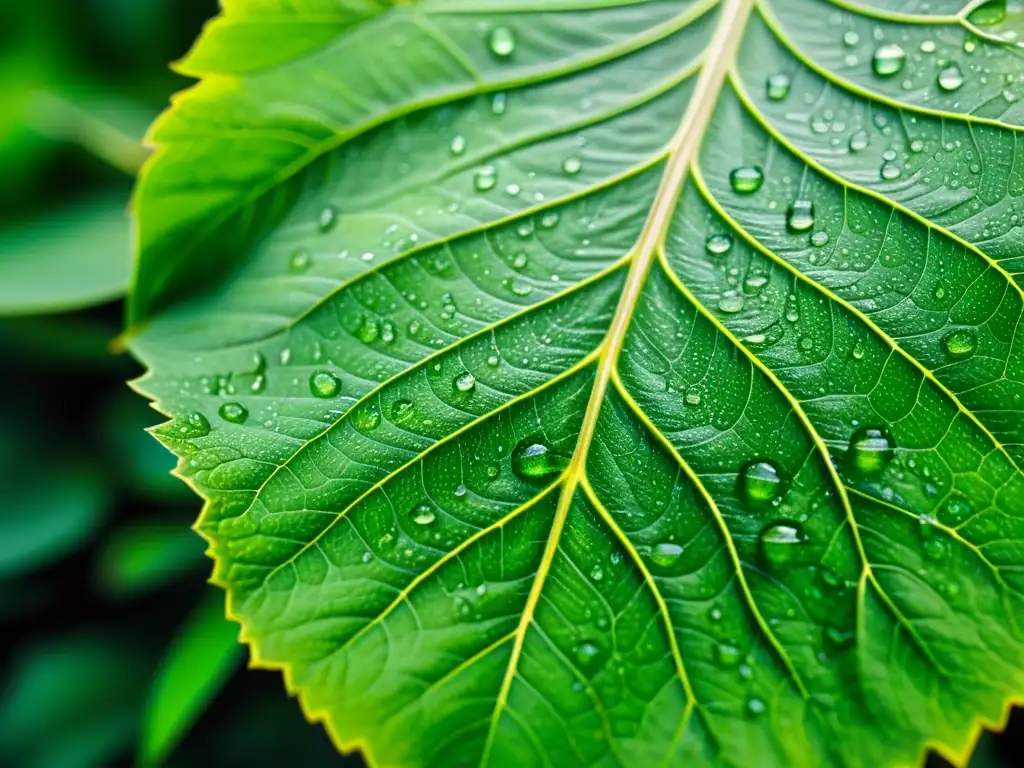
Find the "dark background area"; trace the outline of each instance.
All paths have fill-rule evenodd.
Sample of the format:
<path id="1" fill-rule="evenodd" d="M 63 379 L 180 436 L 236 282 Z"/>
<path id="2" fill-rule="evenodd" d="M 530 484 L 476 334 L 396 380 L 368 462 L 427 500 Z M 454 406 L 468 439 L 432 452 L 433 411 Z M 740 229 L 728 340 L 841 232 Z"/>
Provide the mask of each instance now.
<path id="1" fill-rule="evenodd" d="M 9 0 L 0 5 L 0 499 L 0 766 L 53 768 L 133 765 L 154 685 L 199 604 L 221 599 L 205 582 L 210 570 L 201 539 L 189 529 L 199 510 L 199 501 L 184 484 L 168 475 L 173 459 L 143 429 L 161 420 L 124 382 L 142 373 L 130 359 L 109 352 L 123 321 L 121 294 L 128 282 L 130 238 L 126 209 L 145 127 L 187 82 L 169 71 L 166 63 L 182 55 L 216 8 L 215 0 Z M 177 766 L 363 765 L 360 757 L 338 758 L 321 727 L 308 726 L 277 672 L 245 671 L 242 652 L 218 662 L 227 683 L 210 685 L 167 764 Z M 1024 719 L 1018 709 L 1005 734 L 984 736 L 972 765 L 981 768 L 1024 766 Z M 46 280 L 72 299 L 34 304 L 25 288 L 4 275 L 5 260 L 46 265 Z M 99 300 L 74 296 L 85 272 L 100 274 L 99 263 L 107 269 Z M 933 756 L 929 766 L 946 765 Z"/>

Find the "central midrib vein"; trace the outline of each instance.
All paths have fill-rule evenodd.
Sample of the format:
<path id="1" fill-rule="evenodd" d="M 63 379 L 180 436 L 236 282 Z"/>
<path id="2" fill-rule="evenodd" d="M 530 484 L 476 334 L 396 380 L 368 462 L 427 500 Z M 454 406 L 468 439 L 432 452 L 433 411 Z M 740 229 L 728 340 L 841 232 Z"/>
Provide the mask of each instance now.
<path id="1" fill-rule="evenodd" d="M 710 120 L 736 50 L 756 0 L 724 0 L 718 25 L 703 55 L 704 64 L 679 127 L 669 146 L 668 161 L 650 212 L 632 253 L 630 267 L 618 305 L 602 344 L 594 382 L 570 465 L 566 470 L 557 507 L 541 561 L 517 630 L 514 644 L 495 708 L 481 763 L 487 764 L 499 720 L 517 670 L 527 630 L 532 621 L 546 577 L 554 558 L 575 492 L 586 469 L 586 461 L 609 383 L 616 366 L 634 310 L 649 271 L 657 256 L 690 167 Z"/>

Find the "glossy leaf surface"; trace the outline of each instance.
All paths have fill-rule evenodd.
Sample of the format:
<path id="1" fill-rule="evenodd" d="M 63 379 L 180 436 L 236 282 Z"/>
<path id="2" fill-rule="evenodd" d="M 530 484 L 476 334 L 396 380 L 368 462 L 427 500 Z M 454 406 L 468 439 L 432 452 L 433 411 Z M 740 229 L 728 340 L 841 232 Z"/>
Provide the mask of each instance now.
<path id="1" fill-rule="evenodd" d="M 964 760 L 982 724 L 997 725 L 1024 688 L 1024 393 L 1021 61 L 1009 12 L 946 0 L 723 0 L 463 0 L 354 3 L 233 1 L 180 66 L 203 79 L 153 129 L 159 148 L 138 189 L 141 253 L 134 295 L 135 351 L 151 370 L 137 385 L 172 419 L 156 430 L 207 503 L 198 528 L 211 540 L 216 573 L 257 663 L 281 669 L 309 717 L 324 722 L 340 749 L 362 748 L 379 765 L 880 765 L 916 763 L 927 746 Z"/>

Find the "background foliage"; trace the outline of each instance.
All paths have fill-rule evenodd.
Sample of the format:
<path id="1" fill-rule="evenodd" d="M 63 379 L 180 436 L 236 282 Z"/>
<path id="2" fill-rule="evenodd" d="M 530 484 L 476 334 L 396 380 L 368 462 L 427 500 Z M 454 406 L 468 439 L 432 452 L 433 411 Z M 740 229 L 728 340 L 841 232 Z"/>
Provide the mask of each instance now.
<path id="1" fill-rule="evenodd" d="M 0 4 L 0 354 L 5 362 L 0 387 L 0 559 L 3 667 L 0 694 L 0 764 L 67 768 L 167 761 L 169 765 L 269 765 L 281 754 L 306 766 L 339 763 L 321 730 L 306 725 L 275 674 L 242 670 L 243 650 L 233 642 L 237 629 L 222 620 L 222 595 L 204 585 L 209 571 L 201 540 L 190 531 L 199 502 L 183 484 L 168 475 L 173 458 L 141 430 L 161 420 L 122 383 L 139 372 L 131 362 L 108 351 L 122 324 L 121 295 L 129 277 L 129 232 L 125 209 L 133 175 L 142 156 L 138 138 L 171 94 L 187 83 L 169 72 L 165 63 L 181 55 L 215 8 L 214 0 L 35 0 Z M 1017 715 L 1004 735 L 984 738 L 973 763 L 978 766 L 1023 765 L 1021 717 Z"/>

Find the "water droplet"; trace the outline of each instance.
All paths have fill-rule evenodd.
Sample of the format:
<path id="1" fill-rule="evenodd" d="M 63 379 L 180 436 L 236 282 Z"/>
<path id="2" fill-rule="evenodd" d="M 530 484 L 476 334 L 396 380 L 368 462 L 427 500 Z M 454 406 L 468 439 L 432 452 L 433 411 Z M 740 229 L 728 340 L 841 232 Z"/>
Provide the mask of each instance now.
<path id="1" fill-rule="evenodd" d="M 901 174 L 901 170 L 897 164 L 890 162 L 885 162 L 880 169 L 880 177 L 884 180 L 888 181 L 897 179 Z"/>
<path id="2" fill-rule="evenodd" d="M 830 240 L 829 234 L 823 230 L 818 230 L 811 235 L 810 240 L 812 245 L 819 248 L 825 246 Z"/>
<path id="3" fill-rule="evenodd" d="M 761 168 L 756 166 L 741 166 L 731 171 L 729 178 L 732 189 L 736 192 L 742 194 L 750 194 L 756 192 L 761 188 L 763 181 L 763 172 Z"/>
<path id="4" fill-rule="evenodd" d="M 679 559 L 683 552 L 683 547 L 677 543 L 671 542 L 662 542 L 655 545 L 652 550 L 650 557 L 653 564 L 661 568 L 668 568 L 674 565 Z"/>
<path id="5" fill-rule="evenodd" d="M 739 488 L 741 496 L 749 505 L 758 506 L 769 504 L 780 496 L 783 489 L 782 479 L 776 466 L 770 462 L 762 460 L 754 460 L 744 465 L 739 476 Z"/>
<path id="6" fill-rule="evenodd" d="M 731 249 L 733 242 L 732 236 L 728 234 L 712 234 L 706 238 L 705 246 L 708 253 L 718 256 L 725 255 Z"/>
<path id="7" fill-rule="evenodd" d="M 806 231 L 812 228 L 814 224 L 814 208 L 813 203 L 809 200 L 803 199 L 799 199 L 790 204 L 787 214 L 787 228 L 792 232 L 801 232 Z"/>
<path id="8" fill-rule="evenodd" d="M 490 51 L 496 56 L 500 58 L 507 58 L 511 56 L 515 50 L 516 46 L 516 36 L 509 27 L 499 26 L 492 30 L 489 37 L 488 44 Z"/>
<path id="9" fill-rule="evenodd" d="M 310 266 L 312 261 L 309 252 L 304 250 L 297 250 L 289 257 L 289 270 L 297 274 L 305 272 Z"/>
<path id="10" fill-rule="evenodd" d="M 725 296 L 720 299 L 717 305 L 719 310 L 728 314 L 734 314 L 740 312 L 744 307 L 744 301 L 743 297 L 739 295 L 733 296 Z"/>
<path id="11" fill-rule="evenodd" d="M 752 697 L 747 702 L 746 706 L 748 713 L 755 716 L 763 713 L 766 709 L 765 703 L 760 699 Z"/>
<path id="12" fill-rule="evenodd" d="M 392 404 L 390 410 L 392 422 L 397 425 L 403 424 L 411 418 L 415 412 L 414 404 L 410 400 L 404 399 L 398 399 Z"/>
<path id="13" fill-rule="evenodd" d="M 729 643 L 721 643 L 716 648 L 716 656 L 717 660 L 722 666 L 731 668 L 738 665 L 743 655 L 741 649 Z"/>
<path id="14" fill-rule="evenodd" d="M 781 568 L 791 565 L 798 561 L 801 553 L 801 546 L 806 540 L 798 524 L 788 521 L 770 524 L 760 533 L 759 540 L 762 553 L 770 566 Z"/>
<path id="15" fill-rule="evenodd" d="M 376 404 L 370 403 L 364 405 L 356 410 L 353 417 L 353 422 L 356 429 L 363 432 L 368 432 L 373 430 L 380 424 L 381 418 L 381 414 L 379 408 Z"/>
<path id="16" fill-rule="evenodd" d="M 412 521 L 418 525 L 430 525 L 435 521 L 436 517 L 435 513 L 431 505 L 424 503 L 420 503 L 409 512 L 409 516 Z"/>
<path id="17" fill-rule="evenodd" d="M 933 297 L 937 300 L 943 300 L 948 294 L 948 288 L 944 281 L 938 279 L 933 290 Z"/>
<path id="18" fill-rule="evenodd" d="M 493 481 L 499 477 L 501 472 L 500 466 L 494 463 L 486 465 L 485 472 L 488 479 Z"/>
<path id="19" fill-rule="evenodd" d="M 873 54 L 872 65 L 875 74 L 882 77 L 889 77 L 895 75 L 903 69 L 906 61 L 906 54 L 903 48 L 897 44 L 886 44 L 877 48 Z"/>
<path id="20" fill-rule="evenodd" d="M 941 89 L 948 92 L 958 90 L 963 84 L 964 80 L 963 75 L 960 69 L 955 63 L 940 70 L 937 76 L 937 83 Z"/>
<path id="21" fill-rule="evenodd" d="M 544 215 L 541 219 L 541 226 L 546 229 L 551 229 L 558 225 L 561 216 L 556 212 L 551 212 Z"/>
<path id="22" fill-rule="evenodd" d="M 863 150 L 869 145 L 869 138 L 867 132 L 863 130 L 857 130 L 850 137 L 848 146 L 851 152 L 858 152 Z"/>
<path id="23" fill-rule="evenodd" d="M 370 317 L 363 317 L 359 327 L 356 332 L 357 336 L 362 343 L 368 344 L 377 339 L 380 330 L 378 321 L 374 318 Z"/>
<path id="24" fill-rule="evenodd" d="M 579 173 L 582 167 L 582 162 L 580 158 L 573 156 L 565 159 L 562 166 L 563 172 L 567 175 L 575 175 Z"/>
<path id="25" fill-rule="evenodd" d="M 320 212 L 318 219 L 318 228 L 321 233 L 325 233 L 331 230 L 336 223 L 338 216 L 338 210 L 332 205 L 328 205 Z"/>
<path id="26" fill-rule="evenodd" d="M 454 495 L 460 498 L 466 495 L 468 491 L 467 487 L 463 484 L 458 484 L 454 490 Z"/>
<path id="27" fill-rule="evenodd" d="M 823 633 L 823 638 L 828 646 L 835 650 L 842 650 L 851 647 L 855 639 L 855 632 L 852 630 L 843 630 L 833 627 L 826 627 Z"/>
<path id="28" fill-rule="evenodd" d="M 949 525 L 958 525 L 971 516 L 973 510 L 968 502 L 964 498 L 954 496 L 948 499 L 939 512 L 939 518 Z"/>
<path id="29" fill-rule="evenodd" d="M 451 139 L 450 150 L 452 154 L 457 156 L 463 154 L 466 148 L 467 142 L 465 138 L 461 135 L 456 135 Z"/>
<path id="30" fill-rule="evenodd" d="M 491 165 L 486 165 L 477 170 L 474 180 L 474 185 L 476 190 L 482 192 L 490 190 L 497 184 L 497 175 L 495 167 Z"/>
<path id="31" fill-rule="evenodd" d="M 544 443 L 535 438 L 530 438 L 520 442 L 513 451 L 511 459 L 512 468 L 516 475 L 523 479 L 530 480 L 549 478 L 562 472 L 569 464 L 569 458 L 552 452 Z"/>
<path id="32" fill-rule="evenodd" d="M 476 383 L 475 377 L 470 372 L 465 372 L 454 378 L 454 386 L 457 391 L 463 393 L 470 393 L 475 389 Z"/>
<path id="33" fill-rule="evenodd" d="M 192 439 L 206 436 L 210 433 L 211 427 L 205 416 L 201 413 L 197 412 L 193 412 L 184 419 L 178 429 L 179 435 L 187 439 Z"/>
<path id="34" fill-rule="evenodd" d="M 218 412 L 221 418 L 226 421 L 235 424 L 241 424 L 245 422 L 248 416 L 248 411 L 242 404 L 235 402 L 226 402 L 219 407 Z"/>
<path id="35" fill-rule="evenodd" d="M 594 565 L 590 572 L 590 577 L 593 581 L 598 582 L 602 580 L 604 575 L 602 568 L 598 565 Z"/>
<path id="36" fill-rule="evenodd" d="M 1001 22 L 1006 18 L 1007 12 L 1007 0 L 989 0 L 972 9 L 966 18 L 972 23 L 981 26 L 997 24 Z"/>
<path id="37" fill-rule="evenodd" d="M 491 110 L 494 115 L 502 115 L 505 113 L 507 105 L 507 98 L 505 93 L 497 93 L 492 97 Z"/>
<path id="38" fill-rule="evenodd" d="M 695 386 L 687 389 L 684 398 L 685 402 L 689 405 L 694 406 L 700 405 L 702 398 L 700 391 Z"/>
<path id="39" fill-rule="evenodd" d="M 779 73 L 769 76 L 766 81 L 766 94 L 769 99 L 773 101 L 780 101 L 786 98 L 790 92 L 791 80 L 788 75 Z"/>
<path id="40" fill-rule="evenodd" d="M 853 469 L 864 475 L 874 475 L 879 473 L 887 466 L 894 456 L 894 445 L 891 439 L 883 429 L 871 427 L 861 427 L 852 434 L 850 445 L 850 453 Z"/>
<path id="41" fill-rule="evenodd" d="M 597 646 L 593 642 L 585 641 L 580 644 L 576 650 L 576 657 L 578 662 L 584 665 L 588 665 L 594 661 L 600 652 Z"/>
<path id="42" fill-rule="evenodd" d="M 965 359 L 973 355 L 976 349 L 977 341 L 975 334 L 971 331 L 966 329 L 961 329 L 950 332 L 942 339 L 943 346 L 948 356 L 955 360 L 960 360 Z"/>
<path id="43" fill-rule="evenodd" d="M 313 395 L 320 398 L 330 398 L 336 396 L 339 392 L 341 388 L 341 382 L 339 378 L 333 374 L 327 371 L 318 371 L 311 374 L 309 381 L 310 389 Z"/>
<path id="44" fill-rule="evenodd" d="M 848 47 L 854 47 L 860 42 L 860 36 L 855 30 L 849 30 L 844 33 L 843 40 L 844 45 Z"/>

